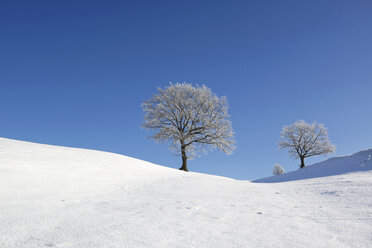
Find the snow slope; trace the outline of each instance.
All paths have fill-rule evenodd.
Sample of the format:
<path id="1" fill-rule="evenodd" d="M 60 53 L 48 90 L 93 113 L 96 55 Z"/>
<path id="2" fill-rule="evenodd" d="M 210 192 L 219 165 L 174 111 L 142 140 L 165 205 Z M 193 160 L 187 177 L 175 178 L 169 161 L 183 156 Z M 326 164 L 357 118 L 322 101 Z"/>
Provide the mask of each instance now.
<path id="1" fill-rule="evenodd" d="M 281 183 L 257 183 L 195 173 L 187 173 L 116 154 L 90 150 L 43 145 L 0 138 L 0 248 L 65 247 L 203 247 L 372 247 L 372 171 L 367 171 Z"/>
<path id="2" fill-rule="evenodd" d="M 267 183 L 282 182 L 298 180 L 320 177 L 324 177 L 343 174 L 353 172 L 372 170 L 372 149 L 368 149 L 348 156 L 336 157 L 311 165 L 299 170 L 291 172 L 278 176 L 274 176 L 266 178 L 255 180 L 252 182 L 263 182 Z"/>

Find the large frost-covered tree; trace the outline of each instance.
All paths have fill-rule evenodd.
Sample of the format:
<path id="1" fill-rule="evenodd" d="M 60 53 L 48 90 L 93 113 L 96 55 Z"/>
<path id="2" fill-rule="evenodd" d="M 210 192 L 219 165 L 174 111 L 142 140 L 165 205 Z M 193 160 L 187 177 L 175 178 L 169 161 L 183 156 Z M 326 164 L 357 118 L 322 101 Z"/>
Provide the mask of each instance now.
<path id="1" fill-rule="evenodd" d="M 278 145 L 280 149 L 287 149 L 290 155 L 295 158 L 299 158 L 301 162 L 300 168 L 304 168 L 305 164 L 304 162 L 305 158 L 318 155 L 331 153 L 335 151 L 335 147 L 330 141 L 328 137 L 328 133 L 326 128 L 321 124 L 315 122 L 311 124 L 304 121 L 300 120 L 289 126 L 284 126 L 280 135 L 281 139 Z"/>
<path id="2" fill-rule="evenodd" d="M 188 171 L 187 164 L 187 159 L 194 157 L 201 152 L 206 152 L 208 148 L 216 148 L 228 154 L 232 153 L 235 148 L 234 143 L 234 134 L 228 113 L 228 105 L 225 97 L 219 97 L 205 86 L 193 86 L 188 83 L 179 83 L 171 84 L 164 89 L 158 88 L 158 93 L 148 100 L 142 103 L 142 107 L 145 112 L 143 127 L 158 131 L 151 137 L 156 141 L 163 142 L 169 141 L 176 154 L 182 156 L 182 165 L 180 170 Z"/>

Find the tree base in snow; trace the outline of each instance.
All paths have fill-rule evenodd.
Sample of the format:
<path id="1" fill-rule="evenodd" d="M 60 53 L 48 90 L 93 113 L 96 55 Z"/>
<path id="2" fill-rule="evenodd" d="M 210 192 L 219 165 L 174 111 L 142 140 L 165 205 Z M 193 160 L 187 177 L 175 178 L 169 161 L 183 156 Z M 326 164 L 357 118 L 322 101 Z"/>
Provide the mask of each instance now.
<path id="1" fill-rule="evenodd" d="M 181 170 L 182 170 L 186 172 L 189 172 L 187 168 L 185 168 L 182 167 L 178 169 Z"/>

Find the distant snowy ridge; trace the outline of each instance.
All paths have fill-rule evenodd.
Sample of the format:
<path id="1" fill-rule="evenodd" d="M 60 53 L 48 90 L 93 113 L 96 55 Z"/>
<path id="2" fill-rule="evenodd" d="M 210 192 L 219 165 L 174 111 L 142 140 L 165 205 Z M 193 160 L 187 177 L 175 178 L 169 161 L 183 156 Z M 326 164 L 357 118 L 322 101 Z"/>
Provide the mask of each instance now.
<path id="1" fill-rule="evenodd" d="M 361 171 L 372 170 L 372 149 L 367 149 L 348 156 L 343 156 L 331 158 L 321 162 L 311 165 L 299 170 L 287 173 L 283 175 L 269 177 L 255 180 L 252 182 L 265 183 L 270 183 L 290 181 L 329 176 L 338 175 L 346 173 L 355 172 Z"/>

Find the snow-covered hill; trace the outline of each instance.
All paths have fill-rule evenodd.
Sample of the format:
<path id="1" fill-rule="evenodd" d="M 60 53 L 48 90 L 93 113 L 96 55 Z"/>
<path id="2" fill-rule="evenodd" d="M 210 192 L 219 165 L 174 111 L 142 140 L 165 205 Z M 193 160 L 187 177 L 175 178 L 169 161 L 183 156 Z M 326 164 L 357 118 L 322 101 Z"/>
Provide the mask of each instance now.
<path id="1" fill-rule="evenodd" d="M 321 177 L 325 177 L 343 174 L 353 172 L 372 170 L 372 148 L 367 150 L 361 151 L 352 155 L 348 156 L 337 157 L 331 158 L 325 161 L 314 164 L 301 169 L 278 176 L 274 176 L 262 179 L 254 180 L 254 182 L 263 182 L 267 183 L 282 182 L 298 180 Z"/>
<path id="2" fill-rule="evenodd" d="M 372 170 L 367 171 L 281 183 L 257 183 L 195 173 L 187 173 L 116 154 L 89 150 L 45 145 L 0 138 L 0 248 L 63 247 L 197 247 L 372 247 Z"/>

